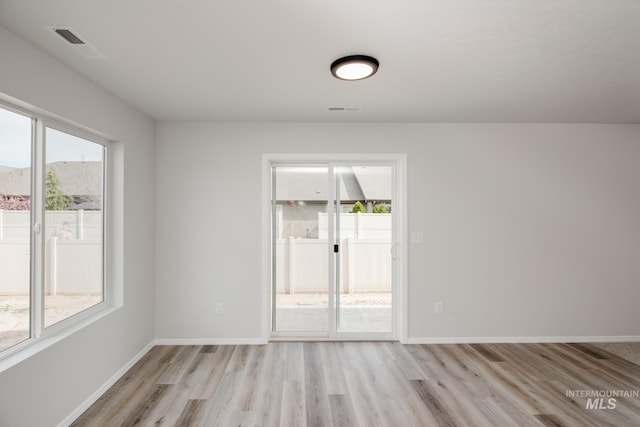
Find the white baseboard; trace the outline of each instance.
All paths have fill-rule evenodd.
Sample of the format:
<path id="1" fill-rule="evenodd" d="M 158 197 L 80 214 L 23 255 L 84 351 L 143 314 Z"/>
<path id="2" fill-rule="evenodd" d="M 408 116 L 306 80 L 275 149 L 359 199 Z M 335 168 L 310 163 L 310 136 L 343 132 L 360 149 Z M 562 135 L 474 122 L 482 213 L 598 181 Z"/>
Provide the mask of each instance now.
<path id="1" fill-rule="evenodd" d="M 85 411 L 93 404 L 111 387 L 130 369 L 146 354 L 152 349 L 156 342 L 153 341 L 148 344 L 126 364 L 120 369 L 106 382 L 62 421 L 58 425 L 58 427 L 67 427 L 72 423 Z"/>
<path id="2" fill-rule="evenodd" d="M 155 340 L 155 345 L 263 345 L 267 344 L 267 340 L 260 338 L 173 338 L 175 339 L 167 338 L 160 338 Z"/>
<path id="3" fill-rule="evenodd" d="M 486 343 L 577 343 L 600 342 L 640 342 L 640 336 L 555 336 L 551 337 L 453 337 L 431 338 L 408 338 L 406 344 L 463 344 Z"/>

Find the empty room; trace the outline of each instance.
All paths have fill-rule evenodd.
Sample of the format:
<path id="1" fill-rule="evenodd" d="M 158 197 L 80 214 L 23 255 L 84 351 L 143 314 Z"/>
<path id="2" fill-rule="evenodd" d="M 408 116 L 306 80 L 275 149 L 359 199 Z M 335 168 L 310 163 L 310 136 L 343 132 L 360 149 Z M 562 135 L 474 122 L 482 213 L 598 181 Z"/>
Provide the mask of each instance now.
<path id="1" fill-rule="evenodd" d="M 134 1 L 0 0 L 0 427 L 131 426 L 640 426 L 640 2 L 629 0 L 382 0 L 324 1 L 138 0 Z"/>

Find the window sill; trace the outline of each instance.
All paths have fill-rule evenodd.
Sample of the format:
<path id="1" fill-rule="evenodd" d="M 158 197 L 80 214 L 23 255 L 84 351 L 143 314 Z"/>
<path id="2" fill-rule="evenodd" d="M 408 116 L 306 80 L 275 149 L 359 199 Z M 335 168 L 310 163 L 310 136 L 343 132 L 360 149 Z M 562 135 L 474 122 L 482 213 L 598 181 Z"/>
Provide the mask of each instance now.
<path id="1" fill-rule="evenodd" d="M 5 371 L 42 351 L 97 321 L 109 315 L 123 306 L 121 305 L 107 305 L 107 302 L 103 302 L 61 322 L 59 325 L 52 325 L 40 338 L 32 338 L 15 345 L 13 348 L 7 349 L 0 359 L 0 373 Z"/>

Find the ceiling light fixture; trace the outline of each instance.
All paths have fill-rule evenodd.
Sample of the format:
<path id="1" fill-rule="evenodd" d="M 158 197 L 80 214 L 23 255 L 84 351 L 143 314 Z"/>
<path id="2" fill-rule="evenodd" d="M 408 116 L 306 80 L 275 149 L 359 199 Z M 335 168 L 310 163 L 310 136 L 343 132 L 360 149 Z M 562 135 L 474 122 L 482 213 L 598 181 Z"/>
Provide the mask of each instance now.
<path id="1" fill-rule="evenodd" d="M 342 80 L 359 80 L 367 78 L 371 76 L 377 72 L 379 65 L 379 61 L 372 57 L 363 55 L 351 55 L 336 60 L 332 63 L 330 68 L 333 75 L 335 77 Z"/>

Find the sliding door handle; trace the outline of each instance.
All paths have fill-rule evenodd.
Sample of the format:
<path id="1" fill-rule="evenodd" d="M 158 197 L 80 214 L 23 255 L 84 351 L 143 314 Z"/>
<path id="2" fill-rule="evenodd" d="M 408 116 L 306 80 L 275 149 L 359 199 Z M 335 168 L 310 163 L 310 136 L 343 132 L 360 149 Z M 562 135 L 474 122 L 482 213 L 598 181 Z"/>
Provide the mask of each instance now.
<path id="1" fill-rule="evenodd" d="M 393 243 L 392 243 L 390 251 L 392 259 L 393 260 L 397 260 L 398 256 L 398 244 L 399 243 L 395 242 Z"/>

